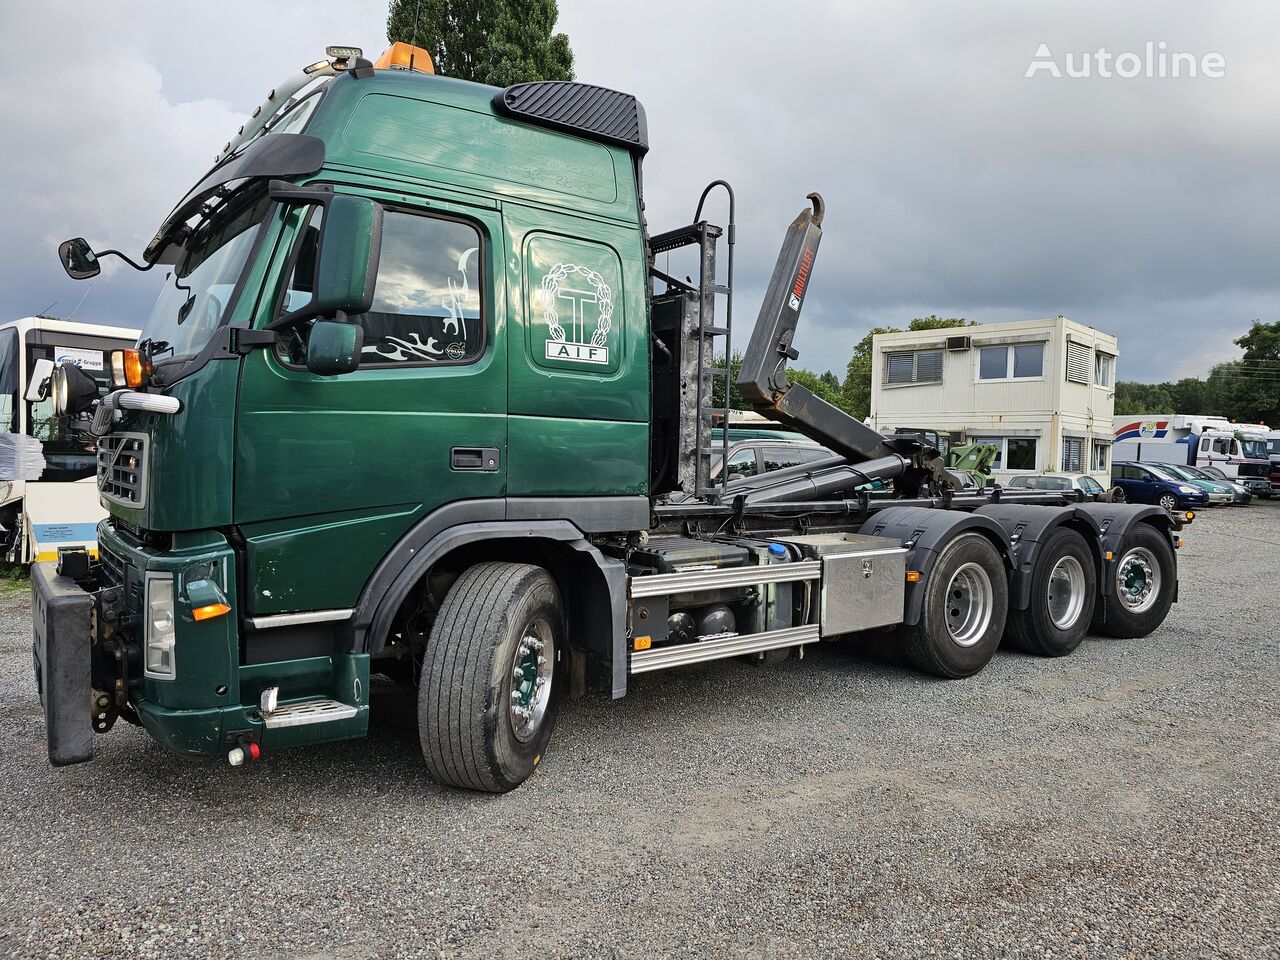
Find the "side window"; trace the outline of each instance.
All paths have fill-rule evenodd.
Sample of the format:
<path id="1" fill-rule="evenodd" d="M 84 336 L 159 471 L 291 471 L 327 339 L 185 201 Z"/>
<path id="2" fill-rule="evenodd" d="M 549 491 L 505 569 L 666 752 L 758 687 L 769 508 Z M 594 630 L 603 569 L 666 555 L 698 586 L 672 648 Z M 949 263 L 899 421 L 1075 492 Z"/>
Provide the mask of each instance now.
<path id="1" fill-rule="evenodd" d="M 1206 437 L 1201 439 L 1199 448 L 1201 452 L 1208 452 L 1210 448 L 1211 439 Z"/>
<path id="2" fill-rule="evenodd" d="M 481 315 L 479 231 L 466 223 L 388 210 L 385 214 L 380 263 L 371 311 L 353 319 L 366 329 L 361 364 L 464 363 L 477 359 L 484 347 L 484 326 Z"/>
<path id="3" fill-rule="evenodd" d="M 1230 441 L 1226 439 L 1214 439 L 1213 444 L 1213 452 L 1223 455 L 1230 455 Z"/>
<path id="4" fill-rule="evenodd" d="M 480 287 L 481 238 L 477 229 L 463 222 L 387 209 L 384 218 L 381 254 L 371 311 L 348 318 L 365 329 L 361 366 L 460 364 L 474 361 L 483 353 L 485 336 Z M 317 208 L 303 229 L 294 265 L 282 300 L 280 314 L 301 308 L 312 298 L 323 214 Z M 287 347 L 292 362 L 302 363 L 306 351 L 299 336 Z"/>
<path id="5" fill-rule="evenodd" d="M 769 472 L 795 466 L 815 460 L 822 456 L 820 452 L 797 446 L 774 446 L 762 449 L 764 461 L 764 471 Z"/>
<path id="6" fill-rule="evenodd" d="M 730 456 L 728 463 L 728 479 L 754 476 L 758 473 L 755 448 L 749 447 L 738 451 Z"/>

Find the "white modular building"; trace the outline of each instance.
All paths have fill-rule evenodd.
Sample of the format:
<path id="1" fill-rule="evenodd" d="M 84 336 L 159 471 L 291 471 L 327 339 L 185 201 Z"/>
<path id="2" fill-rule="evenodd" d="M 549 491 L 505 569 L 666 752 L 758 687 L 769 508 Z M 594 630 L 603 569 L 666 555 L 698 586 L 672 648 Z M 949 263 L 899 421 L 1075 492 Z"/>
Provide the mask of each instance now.
<path id="1" fill-rule="evenodd" d="M 990 442 L 1000 447 L 992 472 L 1002 482 L 1019 474 L 1059 471 L 1089 473 L 1105 486 L 1109 485 L 1118 346 L 1116 337 L 1060 316 L 1053 318 L 877 335 L 873 338 L 871 426 L 883 430 L 901 427 L 947 431 L 955 442 Z"/>

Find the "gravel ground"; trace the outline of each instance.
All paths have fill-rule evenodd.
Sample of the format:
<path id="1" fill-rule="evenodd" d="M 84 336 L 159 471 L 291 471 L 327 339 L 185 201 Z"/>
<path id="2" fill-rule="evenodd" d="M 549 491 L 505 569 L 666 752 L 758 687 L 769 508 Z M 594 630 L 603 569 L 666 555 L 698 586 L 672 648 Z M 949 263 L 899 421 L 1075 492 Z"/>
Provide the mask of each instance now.
<path id="1" fill-rule="evenodd" d="M 1164 627 L 1144 642 L 1091 638 L 1069 659 L 1049 661 L 1004 651 L 977 677 L 953 683 L 925 678 L 844 643 L 770 669 L 729 662 L 637 678 L 626 700 L 569 703 L 541 771 L 512 795 L 489 797 L 441 790 L 423 774 L 411 710 L 384 702 L 368 740 L 280 753 L 247 770 L 172 756 L 126 723 L 99 739 L 96 762 L 56 771 L 46 764 L 43 725 L 31 677 L 29 609 L 22 593 L 0 602 L 0 954 L 27 957 L 313 957 L 489 956 L 1280 957 L 1280 777 L 1275 553 L 1280 546 L 1280 504 L 1207 511 L 1186 533 L 1179 602 Z"/>

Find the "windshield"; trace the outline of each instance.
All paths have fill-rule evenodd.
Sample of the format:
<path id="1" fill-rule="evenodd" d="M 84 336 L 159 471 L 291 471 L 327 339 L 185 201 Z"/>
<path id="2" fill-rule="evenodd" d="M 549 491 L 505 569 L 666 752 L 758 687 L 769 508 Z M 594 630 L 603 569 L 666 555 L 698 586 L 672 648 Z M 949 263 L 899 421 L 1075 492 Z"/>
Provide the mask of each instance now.
<path id="1" fill-rule="evenodd" d="M 1174 481 L 1184 480 L 1185 478 L 1179 475 L 1174 467 L 1167 465 L 1155 465 L 1148 462 L 1143 465 L 1152 473 L 1156 476 L 1162 479 Z"/>
<path id="2" fill-rule="evenodd" d="M 1268 456 L 1266 446 L 1266 442 L 1262 440 L 1240 440 L 1241 446 L 1243 452 L 1243 456 L 1248 459 L 1267 459 Z"/>
<path id="3" fill-rule="evenodd" d="M 142 330 L 141 339 L 151 340 L 158 349 L 158 360 L 193 356 L 205 345 L 213 331 L 222 323 L 233 292 L 249 254 L 258 227 L 269 203 L 268 195 L 256 192 L 245 198 L 231 200 L 195 228 L 183 258 L 166 277 L 164 288 Z"/>

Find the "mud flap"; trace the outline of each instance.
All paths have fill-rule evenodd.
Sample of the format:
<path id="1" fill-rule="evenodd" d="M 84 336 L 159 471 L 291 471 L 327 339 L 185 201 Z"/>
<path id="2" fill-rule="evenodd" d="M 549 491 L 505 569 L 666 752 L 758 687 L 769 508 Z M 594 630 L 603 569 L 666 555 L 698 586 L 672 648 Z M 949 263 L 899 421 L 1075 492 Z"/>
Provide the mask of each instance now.
<path id="1" fill-rule="evenodd" d="M 49 761 L 57 767 L 93 759 L 93 730 L 91 724 L 91 619 L 92 597 L 72 580 L 57 575 L 55 562 L 40 562 L 31 566 L 34 635 L 33 652 L 36 680 L 45 717 Z"/>

